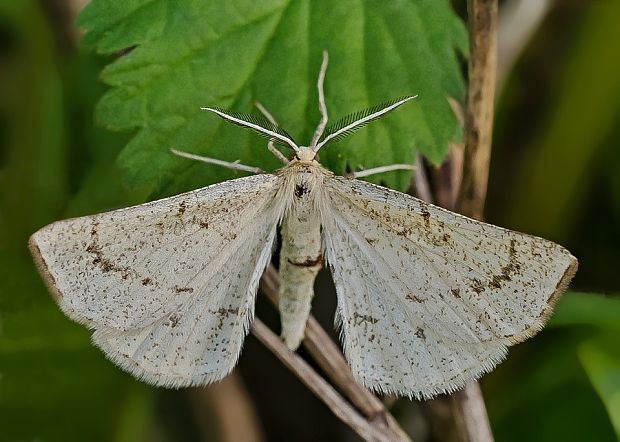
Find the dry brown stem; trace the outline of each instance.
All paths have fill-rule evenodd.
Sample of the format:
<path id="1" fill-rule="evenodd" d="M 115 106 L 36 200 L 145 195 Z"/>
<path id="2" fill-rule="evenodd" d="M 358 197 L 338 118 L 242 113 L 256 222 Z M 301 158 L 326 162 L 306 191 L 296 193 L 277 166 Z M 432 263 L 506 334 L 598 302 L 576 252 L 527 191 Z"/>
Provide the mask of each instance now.
<path id="1" fill-rule="evenodd" d="M 211 409 L 215 415 L 217 427 L 218 439 L 224 442 L 234 442 L 238 441 L 257 442 L 265 439 L 256 413 L 238 373 L 233 373 L 220 381 L 205 387 L 199 387 L 188 389 L 189 397 L 198 427 L 201 431 L 203 440 L 213 439 L 214 429 L 212 423 L 205 419 L 205 409 Z"/>
<path id="2" fill-rule="evenodd" d="M 492 138 L 492 131 L 497 60 L 497 25 L 498 5 L 497 0 L 468 0 L 468 16 L 471 51 L 468 68 L 469 79 L 465 120 L 465 146 L 462 183 L 456 208 L 463 214 L 478 219 L 482 219 L 486 196 Z M 466 385 L 464 389 L 451 396 L 453 413 L 459 439 L 464 442 L 474 441 L 485 442 L 493 440 L 484 402 L 478 382 L 473 382 Z"/>
<path id="3" fill-rule="evenodd" d="M 325 403 L 336 416 L 352 428 L 359 436 L 368 441 L 396 441 L 386 431 L 381 431 L 374 426 L 364 417 L 347 401 L 301 357 L 289 350 L 279 337 L 272 332 L 268 327 L 256 317 L 252 326 L 252 333 L 284 363 L 305 385 Z"/>
<path id="4" fill-rule="evenodd" d="M 451 397 L 451 403 L 452 413 L 454 417 L 457 435 L 460 442 L 491 442 L 494 440 L 491 430 L 482 393 L 478 382 L 474 381 L 466 385 L 464 389 L 455 393 Z"/>
<path id="5" fill-rule="evenodd" d="M 468 216 L 478 219 L 482 219 L 487 186 L 492 137 L 492 131 L 497 55 L 497 0 L 468 0 L 469 27 L 471 51 L 468 68 L 468 89 L 465 119 L 465 150 L 463 176 L 458 203 L 459 212 Z"/>

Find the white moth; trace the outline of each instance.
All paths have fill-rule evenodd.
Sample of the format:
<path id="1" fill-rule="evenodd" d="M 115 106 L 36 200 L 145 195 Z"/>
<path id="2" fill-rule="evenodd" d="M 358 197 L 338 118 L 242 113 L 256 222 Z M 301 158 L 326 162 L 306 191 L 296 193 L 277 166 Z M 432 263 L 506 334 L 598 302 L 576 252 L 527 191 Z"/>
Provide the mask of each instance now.
<path id="1" fill-rule="evenodd" d="M 94 330 L 93 341 L 113 361 L 143 381 L 168 387 L 202 385 L 221 379 L 234 368 L 253 317 L 257 286 L 273 252 L 278 225 L 283 238 L 280 257 L 282 337 L 292 350 L 299 346 L 310 309 L 314 280 L 325 259 L 331 269 L 338 296 L 337 322 L 341 325 L 344 351 L 358 382 L 375 390 L 420 398 L 455 390 L 493 368 L 506 355 L 507 347 L 531 336 L 541 329 L 553 306 L 576 271 L 577 261 L 566 249 L 550 241 L 476 221 L 391 190 L 353 178 L 336 176 L 321 166 L 315 157 L 321 148 L 412 99 L 408 96 L 328 126 L 322 85 L 328 60 L 325 56 L 318 81 L 321 121 L 309 146 L 300 146 L 270 118 L 258 119 L 214 108 L 204 108 L 223 118 L 269 137 L 269 149 L 286 164 L 275 173 L 260 173 L 255 168 L 187 154 L 180 155 L 251 172 L 255 175 L 217 184 L 172 197 L 116 211 L 56 222 L 39 230 L 30 238 L 30 248 L 39 268 L 63 313 Z M 295 156 L 289 161 L 273 146 L 273 141 L 291 147 Z M 411 166 L 392 165 L 357 173 L 357 177 Z"/>

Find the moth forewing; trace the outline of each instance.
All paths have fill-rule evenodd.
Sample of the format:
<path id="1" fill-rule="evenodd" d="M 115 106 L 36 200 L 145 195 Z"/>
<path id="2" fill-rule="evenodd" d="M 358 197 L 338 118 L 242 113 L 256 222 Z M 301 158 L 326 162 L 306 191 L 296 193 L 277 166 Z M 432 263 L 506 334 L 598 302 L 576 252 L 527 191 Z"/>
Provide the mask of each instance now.
<path id="1" fill-rule="evenodd" d="M 338 296 L 338 310 L 343 330 L 344 347 L 356 377 L 364 384 L 376 390 L 427 399 L 440 392 L 451 392 L 491 369 L 504 358 L 507 346 L 529 337 L 541 328 L 558 296 L 566 287 L 576 269 L 577 261 L 566 249 L 549 241 L 476 221 L 431 205 L 412 197 L 361 181 L 335 177 L 326 181 L 329 205 L 322 218 L 327 260 L 332 270 Z"/>
<path id="2" fill-rule="evenodd" d="M 60 307 L 71 318 L 94 329 L 94 342 L 116 363 L 139 378 L 154 384 L 174 387 L 207 383 L 223 377 L 234 367 L 252 317 L 258 281 L 271 256 L 278 222 L 284 209 L 277 196 L 280 180 L 277 176 L 263 174 L 222 183 L 162 200 L 121 210 L 54 223 L 35 233 L 30 240 L 31 248 L 48 273 L 48 281 L 57 293 Z"/>

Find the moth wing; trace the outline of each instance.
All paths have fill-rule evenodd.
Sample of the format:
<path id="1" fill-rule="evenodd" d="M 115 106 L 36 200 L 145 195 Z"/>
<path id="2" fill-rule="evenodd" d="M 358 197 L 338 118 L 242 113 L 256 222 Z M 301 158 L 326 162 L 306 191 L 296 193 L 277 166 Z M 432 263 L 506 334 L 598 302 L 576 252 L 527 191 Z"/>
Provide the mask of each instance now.
<path id="1" fill-rule="evenodd" d="M 30 248 L 61 308 L 69 317 L 94 329 L 93 341 L 115 362 L 138 377 L 156 385 L 177 386 L 203 384 L 222 378 L 234 367 L 253 316 L 255 295 L 260 277 L 271 256 L 281 211 L 277 196 L 279 179 L 272 175 L 257 175 L 210 186 L 166 199 L 111 212 L 57 222 L 41 229 L 31 237 Z"/>
<path id="2" fill-rule="evenodd" d="M 361 181 L 335 177 L 326 180 L 325 204 L 321 212 L 325 249 L 338 294 L 338 319 L 342 327 L 345 352 L 355 375 L 361 383 L 376 390 L 410 396 L 429 398 L 440 392 L 452 392 L 491 369 L 506 356 L 507 346 L 532 336 L 542 327 L 559 295 L 564 291 L 576 270 L 577 261 L 567 250 L 550 241 L 479 222 L 426 203 L 413 197 Z"/>

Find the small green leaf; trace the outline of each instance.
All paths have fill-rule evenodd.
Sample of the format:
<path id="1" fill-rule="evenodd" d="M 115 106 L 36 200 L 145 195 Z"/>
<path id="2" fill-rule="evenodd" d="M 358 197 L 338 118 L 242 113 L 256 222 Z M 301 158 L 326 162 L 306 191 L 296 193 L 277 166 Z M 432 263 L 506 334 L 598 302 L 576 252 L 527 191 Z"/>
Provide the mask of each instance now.
<path id="1" fill-rule="evenodd" d="M 268 152 L 264 141 L 199 110 L 200 106 L 216 106 L 240 112 L 256 113 L 253 103 L 259 100 L 275 117 L 277 122 L 302 144 L 307 144 L 319 119 L 316 85 L 322 50 L 327 49 L 331 58 L 325 84 L 330 121 L 398 96 L 420 94 L 418 99 L 343 141 L 321 151 L 321 162 L 336 173 L 394 163 L 412 162 L 417 149 L 437 164 L 447 151 L 448 142 L 460 136 L 459 126 L 447 102 L 447 97 L 463 98 L 464 87 L 456 51 L 467 51 L 467 31 L 446 0 L 397 0 L 386 2 L 342 0 L 337 2 L 300 0 L 232 1 L 178 0 L 174 1 L 126 0 L 122 2 L 93 0 L 80 16 L 79 24 L 87 30 L 86 44 L 104 53 L 126 52 L 104 70 L 102 77 L 112 88 L 101 100 L 97 114 L 100 121 L 111 130 L 134 130 L 135 135 L 118 158 L 130 184 L 150 186 L 155 194 L 176 192 L 233 177 L 233 172 L 171 156 L 170 147 L 272 170 L 280 165 Z M 386 184 L 403 190 L 408 184 L 407 172 L 379 176 Z"/>
<path id="2" fill-rule="evenodd" d="M 612 341 L 605 344 L 594 340 L 583 343 L 578 349 L 578 354 L 589 378 L 604 404 L 608 412 L 611 421 L 619 438 L 620 438 L 620 353 L 616 335 Z"/>

